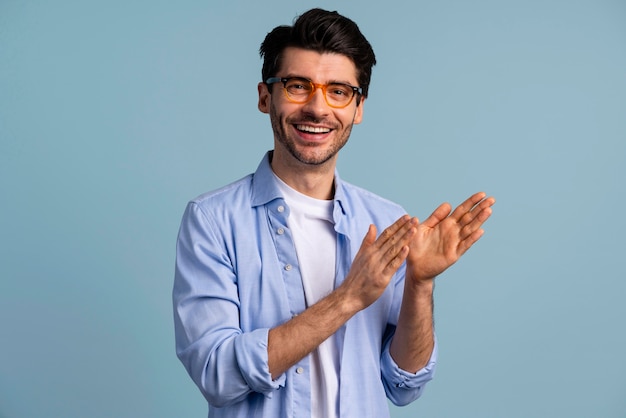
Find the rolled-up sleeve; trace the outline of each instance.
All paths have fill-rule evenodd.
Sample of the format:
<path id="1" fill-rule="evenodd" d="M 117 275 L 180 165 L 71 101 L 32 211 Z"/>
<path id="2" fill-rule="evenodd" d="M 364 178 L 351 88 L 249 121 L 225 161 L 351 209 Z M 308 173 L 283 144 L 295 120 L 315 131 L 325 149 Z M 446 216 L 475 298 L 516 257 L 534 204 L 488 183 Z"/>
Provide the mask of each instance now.
<path id="1" fill-rule="evenodd" d="M 391 342 L 391 337 L 386 340 L 381 357 L 381 369 L 382 379 L 388 399 L 393 403 L 400 406 L 406 405 L 420 397 L 426 384 L 433 379 L 436 367 L 438 346 L 436 337 L 431 356 L 426 366 L 415 373 L 410 373 L 400 368 L 395 362 L 391 356 L 389 349 Z"/>
<path id="2" fill-rule="evenodd" d="M 239 402 L 251 392 L 259 392 L 267 396 L 284 384 L 284 376 L 273 382 L 269 371 L 267 350 L 268 328 L 261 328 L 245 333 L 241 331 L 239 317 L 240 307 L 236 275 L 226 242 L 215 222 L 195 203 L 191 202 L 184 213 L 177 242 L 175 278 L 173 292 L 174 319 L 177 355 L 194 381 L 210 404 L 221 407 Z"/>

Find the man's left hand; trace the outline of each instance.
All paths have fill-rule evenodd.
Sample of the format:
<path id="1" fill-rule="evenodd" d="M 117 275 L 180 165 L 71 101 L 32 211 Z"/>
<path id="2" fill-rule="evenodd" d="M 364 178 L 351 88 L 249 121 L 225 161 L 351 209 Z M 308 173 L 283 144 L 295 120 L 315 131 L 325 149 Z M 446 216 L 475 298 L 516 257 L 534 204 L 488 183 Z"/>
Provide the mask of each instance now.
<path id="1" fill-rule="evenodd" d="M 451 212 L 451 206 L 447 203 L 442 204 L 422 223 L 418 225 L 416 234 L 411 241 L 409 246 L 410 250 L 407 259 L 407 278 L 416 281 L 432 280 L 457 261 L 483 234 L 482 224 L 490 217 L 492 212 L 491 208 L 495 202 L 494 197 L 486 197 L 486 193 L 480 192 L 473 195 Z"/>

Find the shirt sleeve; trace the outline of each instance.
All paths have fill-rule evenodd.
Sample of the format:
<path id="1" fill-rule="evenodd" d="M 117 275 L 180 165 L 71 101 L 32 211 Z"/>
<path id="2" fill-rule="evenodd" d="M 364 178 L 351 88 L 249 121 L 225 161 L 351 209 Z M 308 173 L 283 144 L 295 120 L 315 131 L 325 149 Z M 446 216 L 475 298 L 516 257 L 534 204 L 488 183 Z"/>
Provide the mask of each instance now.
<path id="1" fill-rule="evenodd" d="M 191 202 L 184 213 L 177 241 L 175 277 L 173 292 L 174 319 L 177 355 L 209 403 L 217 407 L 223 407 L 242 401 L 250 392 L 258 392 L 270 397 L 273 391 L 284 385 L 285 376 L 273 381 L 269 372 L 267 347 L 268 329 L 262 328 L 244 334 L 239 325 L 239 302 L 236 276 L 225 241 L 220 235 L 218 226 L 202 210 L 196 203 Z"/>
<path id="2" fill-rule="evenodd" d="M 381 358 L 381 374 L 386 393 L 390 401 L 399 406 L 406 405 L 420 397 L 426 384 L 433 379 L 435 373 L 437 358 L 438 346 L 436 336 L 432 354 L 426 366 L 415 373 L 410 373 L 400 368 L 391 357 L 389 349 L 393 333 L 389 333 L 391 334 L 385 341 Z"/>

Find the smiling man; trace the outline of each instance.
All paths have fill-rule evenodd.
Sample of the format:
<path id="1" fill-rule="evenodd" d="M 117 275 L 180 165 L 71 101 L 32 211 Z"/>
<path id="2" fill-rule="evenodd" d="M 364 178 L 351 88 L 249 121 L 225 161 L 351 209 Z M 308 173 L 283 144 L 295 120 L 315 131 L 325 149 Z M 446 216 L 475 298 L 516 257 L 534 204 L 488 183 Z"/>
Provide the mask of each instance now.
<path id="1" fill-rule="evenodd" d="M 389 417 L 387 399 L 402 406 L 418 398 L 435 371 L 437 348 L 433 326 L 433 291 L 435 278 L 461 257 L 482 235 L 482 225 L 490 215 L 494 199 L 477 192 L 454 210 L 442 203 L 424 223 L 407 215 L 400 206 L 341 180 L 336 171 L 337 155 L 349 138 L 353 125 L 361 123 L 375 56 L 370 45 L 353 21 L 336 13 L 313 8 L 299 17 L 293 26 L 279 26 L 267 35 L 259 50 L 264 60 L 261 82 L 258 86 L 258 109 L 269 115 L 274 136 L 274 147 L 264 157 L 255 173 L 227 186 L 194 199 L 187 206 L 179 233 L 173 295 L 177 354 L 209 403 L 209 417 Z"/>
<path id="2" fill-rule="evenodd" d="M 330 199 L 328 182 L 332 183 L 337 154 L 347 142 L 353 125 L 360 123 L 363 113 L 363 95 L 361 87 L 357 87 L 357 71 L 353 62 L 347 56 L 332 52 L 322 52 L 295 47 L 286 47 L 282 53 L 280 76 L 270 77 L 263 83 L 259 83 L 259 108 L 262 112 L 269 113 L 275 140 L 272 167 L 275 173 L 283 180 L 287 177 L 299 178 L 300 165 L 309 172 L 313 168 L 324 175 L 327 183 L 322 187 L 326 195 L 319 198 Z M 279 85 L 278 94 L 280 99 L 271 101 L 275 83 Z M 323 80 L 323 84 L 317 84 L 312 80 Z M 320 94 L 315 93 L 319 88 Z"/>

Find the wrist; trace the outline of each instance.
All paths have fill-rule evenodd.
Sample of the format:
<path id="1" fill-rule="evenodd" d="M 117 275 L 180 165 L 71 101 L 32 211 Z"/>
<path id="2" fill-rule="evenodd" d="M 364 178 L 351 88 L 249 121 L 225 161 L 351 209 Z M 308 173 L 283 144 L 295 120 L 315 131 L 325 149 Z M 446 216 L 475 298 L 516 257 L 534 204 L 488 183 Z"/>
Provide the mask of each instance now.
<path id="1" fill-rule="evenodd" d="M 344 286 L 342 285 L 329 294 L 326 298 L 333 307 L 333 309 L 339 317 L 345 318 L 346 320 L 353 316 L 358 312 L 365 308 L 361 300 Z"/>
<path id="2" fill-rule="evenodd" d="M 433 294 L 435 285 L 435 277 L 429 278 L 419 278 L 411 277 L 407 276 L 405 280 L 405 291 L 409 290 L 417 294 L 422 294 L 428 296 Z"/>

